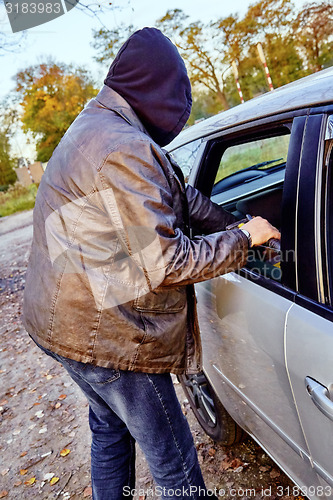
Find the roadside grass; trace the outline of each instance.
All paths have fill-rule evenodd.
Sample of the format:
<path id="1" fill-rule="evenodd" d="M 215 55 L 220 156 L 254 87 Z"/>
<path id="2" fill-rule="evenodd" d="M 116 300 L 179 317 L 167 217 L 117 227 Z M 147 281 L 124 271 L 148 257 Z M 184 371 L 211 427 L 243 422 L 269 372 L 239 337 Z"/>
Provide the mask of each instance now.
<path id="1" fill-rule="evenodd" d="M 35 184 L 25 187 L 17 182 L 16 184 L 12 186 L 5 192 L 0 192 L 0 217 L 8 216 L 14 213 L 33 208 L 35 204 L 35 200 L 38 186 Z"/>

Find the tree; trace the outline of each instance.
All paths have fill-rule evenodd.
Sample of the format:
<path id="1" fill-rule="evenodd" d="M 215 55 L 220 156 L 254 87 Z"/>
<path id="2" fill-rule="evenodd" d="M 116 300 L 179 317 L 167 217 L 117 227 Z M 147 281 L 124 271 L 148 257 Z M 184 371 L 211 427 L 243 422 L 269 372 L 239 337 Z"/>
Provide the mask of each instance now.
<path id="1" fill-rule="evenodd" d="M 48 161 L 58 143 L 70 125 L 83 108 L 89 99 L 96 95 L 97 91 L 94 87 L 92 79 L 88 72 L 81 68 L 76 68 L 62 64 L 48 63 L 30 67 L 16 75 L 16 89 L 21 98 L 22 114 L 21 118 L 24 132 L 31 131 L 33 136 L 37 141 L 37 161 Z"/>
<path id="2" fill-rule="evenodd" d="M 302 60 L 297 51 L 292 26 L 295 16 L 294 3 L 290 0 L 260 0 L 249 7 L 245 15 L 241 20 L 238 16 L 228 16 L 217 21 L 217 25 L 220 31 L 219 40 L 220 44 L 224 46 L 226 53 L 226 58 L 237 63 L 239 74 L 239 78 L 245 100 L 263 92 L 267 91 L 267 87 L 264 70 L 258 56 L 256 46 L 259 41 L 263 47 L 275 88 L 303 76 L 302 65 Z M 239 102 L 232 75 L 226 82 L 226 92 L 232 102 Z"/>
<path id="3" fill-rule="evenodd" d="M 295 19 L 295 7 L 292 0 L 261 0 L 255 4 L 250 6 L 244 19 L 245 24 L 250 24 L 252 29 L 248 42 L 252 47 L 261 41 L 265 53 L 272 79 L 275 87 L 279 87 L 305 75 L 302 69 L 302 60 L 297 50 L 293 27 L 293 23 Z"/>
<path id="4" fill-rule="evenodd" d="M 191 113 L 187 123 L 189 125 L 193 125 L 197 121 L 214 115 L 218 112 L 222 111 L 223 109 L 221 104 L 214 93 L 210 92 L 196 91 L 193 95 L 193 101 Z"/>
<path id="5" fill-rule="evenodd" d="M 214 42 L 217 38 L 219 29 L 216 23 L 211 23 L 205 24 L 200 21 L 186 25 L 187 17 L 180 9 L 174 9 L 167 12 L 165 16 L 158 20 L 156 24 L 163 32 L 168 34 L 173 39 L 186 63 L 189 75 L 192 85 L 200 90 L 204 87 L 210 92 L 215 94 L 224 109 L 228 109 L 229 105 L 227 97 L 224 90 L 225 79 L 224 74 L 230 63 L 226 61 L 224 49 Z"/>
<path id="6" fill-rule="evenodd" d="M 206 92 L 215 94 L 223 109 L 227 109 L 229 105 L 223 90 L 224 81 L 222 72 L 226 69 L 220 59 L 224 56 L 223 52 L 214 48 L 214 46 L 207 43 L 211 36 L 216 36 L 216 27 L 198 22 L 187 25 L 188 16 L 181 9 L 175 9 L 167 12 L 165 16 L 156 22 L 156 26 L 160 28 L 178 47 L 180 52 L 186 63 L 192 85 L 200 92 L 206 87 Z M 94 32 L 94 41 L 93 46 L 97 49 L 98 53 L 96 60 L 102 63 L 115 57 L 116 53 L 124 42 L 135 30 L 134 26 L 128 26 L 122 25 L 118 28 L 109 30 L 103 28 Z"/>
<path id="7" fill-rule="evenodd" d="M 0 130 L 0 188 L 7 188 L 10 184 L 14 184 L 17 179 L 16 174 L 14 170 L 15 162 L 10 155 L 10 148 L 8 139 L 4 133 Z"/>
<path id="8" fill-rule="evenodd" d="M 257 46 L 258 41 L 262 44 L 274 86 L 278 87 L 297 79 L 324 65 L 333 64 L 332 31 L 332 7 L 326 0 L 320 4 L 310 4 L 302 9 L 297 16 L 293 0 L 259 0 L 249 6 L 247 11 L 243 17 L 233 14 L 210 23 L 196 22 L 189 22 L 189 17 L 180 9 L 169 10 L 156 24 L 177 46 L 186 64 L 192 85 L 194 96 L 197 100 L 196 110 L 193 116 L 197 118 L 200 110 L 204 110 L 203 101 L 205 95 L 210 99 L 210 105 L 215 102 L 216 111 L 227 108 L 240 102 L 231 68 L 232 60 L 237 63 L 239 74 L 239 79 L 245 100 L 249 99 L 268 90 L 264 69 L 258 57 Z M 122 27 L 117 30 L 102 30 L 94 33 L 94 46 L 100 51 L 97 60 L 102 61 L 115 56 L 116 52 L 130 33 Z"/>
<path id="9" fill-rule="evenodd" d="M 240 20 L 238 15 L 230 15 L 217 21 L 216 20 L 215 25 L 218 31 L 218 37 L 216 42 L 219 46 L 223 47 L 225 60 L 230 63 L 234 60 L 237 66 L 243 95 L 245 100 L 252 98 L 256 94 L 265 92 L 266 88 L 265 76 L 262 71 L 257 55 L 256 49 L 253 39 L 256 33 L 257 26 L 255 17 L 246 16 Z M 225 80 L 225 92 L 228 97 L 229 102 L 232 106 L 240 103 L 240 98 L 236 87 L 233 73 L 229 72 Z"/>
<path id="10" fill-rule="evenodd" d="M 324 67 L 333 64 L 333 58 L 332 54 L 333 50 L 333 4 L 325 1 L 320 3 L 307 3 L 299 13 L 293 25 L 295 30 L 298 44 L 302 51 L 308 68 L 311 72 L 318 71 Z"/>
<path id="11" fill-rule="evenodd" d="M 16 174 L 14 170 L 15 163 L 15 159 L 12 158 L 10 154 L 9 131 L 8 127 L 2 118 L 2 122 L 0 128 L 0 188 L 8 187 L 8 185 L 15 183 L 17 178 Z"/>
<path id="12" fill-rule="evenodd" d="M 109 30 L 107 28 L 103 27 L 98 30 L 94 30 L 93 35 L 94 41 L 92 45 L 97 50 L 99 54 L 95 59 L 101 63 L 113 59 L 123 43 L 135 30 L 134 26 L 132 25 L 127 26 L 122 24 L 117 28 Z"/>

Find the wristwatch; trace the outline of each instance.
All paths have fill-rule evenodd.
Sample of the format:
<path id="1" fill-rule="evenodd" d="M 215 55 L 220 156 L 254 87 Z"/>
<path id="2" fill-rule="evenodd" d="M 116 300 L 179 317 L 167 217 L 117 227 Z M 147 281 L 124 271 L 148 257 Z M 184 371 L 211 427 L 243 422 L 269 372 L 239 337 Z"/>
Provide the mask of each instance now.
<path id="1" fill-rule="evenodd" d="M 246 236 L 248 240 L 248 247 L 251 248 L 252 246 L 252 239 L 250 234 L 246 229 L 240 228 L 240 229 Z"/>

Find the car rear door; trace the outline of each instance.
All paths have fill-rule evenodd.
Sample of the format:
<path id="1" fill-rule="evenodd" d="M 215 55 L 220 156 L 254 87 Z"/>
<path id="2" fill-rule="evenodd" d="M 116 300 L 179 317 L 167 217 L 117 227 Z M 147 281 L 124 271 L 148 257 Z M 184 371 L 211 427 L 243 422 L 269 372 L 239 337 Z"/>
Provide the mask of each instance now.
<path id="1" fill-rule="evenodd" d="M 296 282 L 295 286 L 297 291 L 296 303 L 288 310 L 285 333 L 285 344 L 287 371 L 291 384 L 297 410 L 311 456 L 313 467 L 320 479 L 321 487 L 311 488 L 305 494 L 310 497 L 315 496 L 333 497 L 333 462 L 332 458 L 333 442 L 333 318 L 332 300 L 333 280 L 333 177 L 332 173 L 333 165 L 333 119 L 329 114 L 323 113 L 307 117 L 303 137 L 304 144 L 301 158 L 298 185 L 298 204 L 296 216 Z"/>

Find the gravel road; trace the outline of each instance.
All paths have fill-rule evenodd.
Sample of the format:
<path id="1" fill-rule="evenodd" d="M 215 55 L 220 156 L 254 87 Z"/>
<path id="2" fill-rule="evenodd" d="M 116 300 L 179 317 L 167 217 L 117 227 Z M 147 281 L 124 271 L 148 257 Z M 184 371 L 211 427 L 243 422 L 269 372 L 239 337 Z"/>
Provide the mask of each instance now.
<path id="1" fill-rule="evenodd" d="M 42 353 L 33 343 L 23 328 L 20 320 L 25 274 L 32 235 L 32 210 L 0 219 L 0 411 L 1 436 L 0 441 L 0 498 L 31 499 L 78 499 L 91 498 L 89 455 L 90 439 L 88 424 L 88 407 L 85 399 L 60 365 Z M 277 486 L 282 486 L 286 493 L 293 492 L 293 484 L 249 437 L 243 443 L 231 448 L 222 447 L 207 437 L 196 422 L 178 383 L 174 380 L 177 394 L 190 424 L 208 488 L 220 492 L 221 499 L 293 499 L 294 495 L 277 496 Z M 156 498 L 152 479 L 143 455 L 138 448 L 137 453 L 137 481 L 135 499 Z"/>

